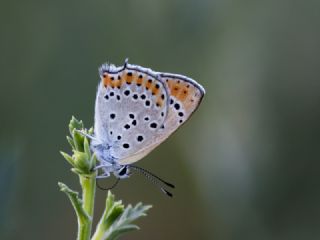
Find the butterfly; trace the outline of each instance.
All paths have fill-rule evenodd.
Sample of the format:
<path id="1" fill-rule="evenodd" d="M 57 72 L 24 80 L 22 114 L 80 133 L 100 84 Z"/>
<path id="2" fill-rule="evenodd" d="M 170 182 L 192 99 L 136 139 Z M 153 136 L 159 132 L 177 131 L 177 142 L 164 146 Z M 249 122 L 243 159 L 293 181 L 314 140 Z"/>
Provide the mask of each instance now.
<path id="1" fill-rule="evenodd" d="M 150 69 L 128 63 L 127 58 L 123 66 L 117 67 L 112 64 L 103 64 L 99 69 L 99 73 L 101 80 L 98 87 L 95 104 L 95 114 L 94 135 L 91 139 L 91 148 L 99 161 L 99 165 L 95 168 L 100 170 L 99 178 L 109 177 L 112 172 L 119 179 L 130 177 L 130 170 L 135 170 L 143 174 L 157 184 L 159 181 L 171 187 L 175 187 L 172 184 L 168 183 L 146 170 L 132 164 L 144 157 L 164 141 L 184 123 L 189 119 L 192 114 L 198 107 L 205 93 L 204 88 L 194 80 L 185 76 L 171 73 L 156 72 Z M 169 195 L 172 195 L 164 189 L 160 189 Z"/>

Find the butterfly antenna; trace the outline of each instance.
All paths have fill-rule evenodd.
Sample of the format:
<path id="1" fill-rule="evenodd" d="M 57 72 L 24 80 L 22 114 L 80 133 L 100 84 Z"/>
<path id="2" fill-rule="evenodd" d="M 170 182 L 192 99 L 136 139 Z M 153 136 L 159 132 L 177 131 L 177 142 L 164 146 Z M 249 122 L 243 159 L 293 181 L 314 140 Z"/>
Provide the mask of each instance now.
<path id="1" fill-rule="evenodd" d="M 161 183 L 169 187 L 174 188 L 176 187 L 174 185 L 170 183 L 165 181 L 159 177 L 145 169 L 137 166 L 132 165 L 128 165 L 129 168 L 136 171 L 137 172 L 143 175 L 154 184 L 160 188 L 160 190 L 168 196 L 172 197 L 173 195 L 173 194 L 165 189 L 161 186 Z"/>
<path id="2" fill-rule="evenodd" d="M 96 181 L 97 187 L 101 190 L 110 190 L 116 187 L 120 180 L 120 178 L 117 178 L 117 179 L 111 187 L 107 188 L 101 187 L 99 184 L 99 178 L 97 178 Z"/>

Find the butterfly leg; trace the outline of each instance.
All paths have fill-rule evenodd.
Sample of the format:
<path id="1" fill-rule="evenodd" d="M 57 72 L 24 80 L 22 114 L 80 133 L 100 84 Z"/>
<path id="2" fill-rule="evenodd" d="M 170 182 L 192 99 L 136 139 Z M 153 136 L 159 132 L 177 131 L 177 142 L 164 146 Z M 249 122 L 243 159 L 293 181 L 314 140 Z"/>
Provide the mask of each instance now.
<path id="1" fill-rule="evenodd" d="M 100 165 L 95 168 L 96 170 L 98 169 L 102 169 L 98 172 L 102 172 L 101 174 L 96 177 L 97 178 L 106 178 L 110 176 L 110 174 L 113 170 L 110 164 L 106 165 L 105 163 L 104 165 Z"/>
<path id="2" fill-rule="evenodd" d="M 113 165 L 109 163 L 103 163 L 105 164 L 101 164 L 95 167 L 95 170 L 102 168 L 108 169 L 109 168 Z"/>
<path id="3" fill-rule="evenodd" d="M 96 176 L 96 179 L 100 179 L 107 178 L 111 175 L 110 174 L 109 172 L 104 172 L 103 174 Z"/>

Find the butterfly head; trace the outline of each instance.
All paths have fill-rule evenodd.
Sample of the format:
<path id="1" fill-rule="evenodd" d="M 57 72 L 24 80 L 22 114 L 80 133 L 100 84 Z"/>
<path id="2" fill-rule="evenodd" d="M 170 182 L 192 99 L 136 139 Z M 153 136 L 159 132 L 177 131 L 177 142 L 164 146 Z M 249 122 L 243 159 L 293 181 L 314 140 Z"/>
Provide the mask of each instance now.
<path id="1" fill-rule="evenodd" d="M 114 174 L 117 178 L 121 179 L 128 178 L 130 175 L 130 167 L 129 169 L 128 165 L 123 165 L 125 166 L 120 166 L 120 168 L 116 169 L 114 172 Z"/>

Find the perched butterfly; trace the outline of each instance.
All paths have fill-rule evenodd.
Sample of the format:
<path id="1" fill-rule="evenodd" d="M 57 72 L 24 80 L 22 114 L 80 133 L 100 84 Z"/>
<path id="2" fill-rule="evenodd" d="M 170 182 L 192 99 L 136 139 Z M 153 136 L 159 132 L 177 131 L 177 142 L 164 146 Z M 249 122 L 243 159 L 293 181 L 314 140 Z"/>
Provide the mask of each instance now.
<path id="1" fill-rule="evenodd" d="M 91 147 L 100 162 L 96 168 L 100 169 L 101 173 L 97 178 L 102 178 L 109 177 L 111 172 L 119 179 L 128 177 L 131 169 L 137 171 L 148 177 L 153 183 L 158 184 L 161 182 L 173 188 L 173 185 L 164 181 L 151 173 L 143 169 L 132 164 L 144 157 L 165 140 L 185 122 L 198 107 L 205 92 L 202 86 L 195 81 L 187 77 L 180 75 L 168 73 L 156 72 L 150 69 L 135 65 L 129 64 L 127 59 L 123 66 L 117 67 L 111 64 L 105 64 L 101 66 L 99 70 L 101 81 L 98 87 L 95 105 L 95 116 L 94 135 L 91 142 Z M 170 196 L 170 193 L 161 187 L 161 190 Z"/>

